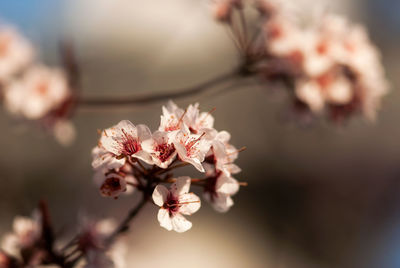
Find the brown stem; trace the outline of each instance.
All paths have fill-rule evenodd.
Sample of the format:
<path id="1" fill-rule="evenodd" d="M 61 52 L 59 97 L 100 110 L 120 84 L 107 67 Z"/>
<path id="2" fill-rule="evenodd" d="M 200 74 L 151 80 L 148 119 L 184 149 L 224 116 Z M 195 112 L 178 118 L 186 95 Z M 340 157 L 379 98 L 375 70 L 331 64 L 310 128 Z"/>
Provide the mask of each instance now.
<path id="1" fill-rule="evenodd" d="M 147 175 L 148 173 L 147 169 L 146 169 L 139 159 L 137 159 L 137 163 L 138 165 L 141 169 L 144 175 Z"/>
<path id="2" fill-rule="evenodd" d="M 155 173 L 154 175 L 160 175 L 170 171 L 177 168 L 183 167 L 188 165 L 190 164 L 186 162 L 182 162 L 182 163 L 177 164 L 169 167 L 165 169 L 163 169 Z"/>
<path id="3" fill-rule="evenodd" d="M 75 94 L 80 88 L 80 72 L 79 65 L 77 61 L 74 49 L 72 43 L 68 41 L 65 41 L 60 43 L 60 53 L 61 55 L 64 68 L 67 74 L 68 82 L 70 87 Z"/>
<path id="4" fill-rule="evenodd" d="M 152 94 L 130 97 L 122 97 L 118 98 L 110 97 L 82 97 L 78 102 L 78 106 L 82 107 L 105 106 L 128 105 L 134 105 L 147 104 L 156 102 L 165 101 L 169 99 L 175 99 L 182 98 L 188 96 L 199 94 L 211 88 L 229 80 L 240 74 L 238 70 L 233 71 L 219 76 L 195 86 L 178 90 L 172 91 L 165 93 L 161 93 L 157 94 L 151 93 Z"/>
<path id="5" fill-rule="evenodd" d="M 241 23 L 243 34 L 244 46 L 244 50 L 247 51 L 248 45 L 248 38 L 247 25 L 245 15 L 243 9 L 240 9 L 239 11 L 239 15 Z"/>
<path id="6" fill-rule="evenodd" d="M 143 196 L 143 197 L 139 204 L 133 208 L 131 210 L 125 218 L 110 236 L 108 239 L 106 244 L 109 245 L 113 243 L 117 236 L 125 232 L 129 229 L 129 225 L 132 220 L 139 212 L 144 206 L 147 202 L 147 196 L 145 192 Z"/>
<path id="7" fill-rule="evenodd" d="M 126 217 L 109 237 L 105 243 L 107 247 L 109 247 L 119 235 L 125 232 L 129 229 L 129 225 L 132 220 L 139 212 L 144 206 L 147 202 L 147 196 L 148 195 L 144 194 L 143 198 L 139 204 L 132 209 Z M 75 266 L 85 255 L 82 251 L 78 256 L 66 264 L 65 265 L 64 267 L 70 268 Z"/>
<path id="8" fill-rule="evenodd" d="M 41 221 L 42 237 L 44 244 L 44 249 L 48 254 L 50 259 L 49 260 L 50 263 L 54 263 L 59 265 L 63 265 L 64 263 L 64 259 L 62 256 L 55 252 L 54 248 L 54 244 L 55 240 L 54 233 L 50 217 L 50 215 L 47 202 L 43 200 L 42 199 L 39 203 L 39 208 L 41 215 Z"/>

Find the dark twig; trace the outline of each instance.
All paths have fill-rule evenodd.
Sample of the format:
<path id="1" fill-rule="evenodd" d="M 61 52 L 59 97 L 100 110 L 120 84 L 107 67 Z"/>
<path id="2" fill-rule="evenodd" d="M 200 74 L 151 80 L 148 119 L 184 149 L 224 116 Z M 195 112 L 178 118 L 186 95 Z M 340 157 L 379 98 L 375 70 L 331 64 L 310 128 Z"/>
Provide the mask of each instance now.
<path id="1" fill-rule="evenodd" d="M 129 105 L 134 105 L 147 104 L 156 102 L 165 101 L 169 99 L 176 99 L 199 94 L 217 85 L 228 81 L 236 76 L 240 75 L 239 71 L 235 70 L 235 71 L 227 73 L 195 86 L 178 90 L 173 91 L 169 91 L 165 93 L 161 93 L 157 94 L 151 93 L 152 94 L 130 97 L 122 97 L 118 98 L 112 97 L 82 97 L 78 102 L 78 106 L 84 107 L 91 106 L 106 106 Z"/>

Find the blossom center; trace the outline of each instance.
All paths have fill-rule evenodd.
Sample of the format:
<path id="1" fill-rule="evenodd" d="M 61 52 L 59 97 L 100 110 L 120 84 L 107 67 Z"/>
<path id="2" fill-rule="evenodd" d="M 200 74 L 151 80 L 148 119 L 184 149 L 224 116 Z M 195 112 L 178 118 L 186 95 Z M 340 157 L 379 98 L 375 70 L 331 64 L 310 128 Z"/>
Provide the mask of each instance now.
<path id="1" fill-rule="evenodd" d="M 198 143 L 205 134 L 204 132 L 202 135 L 195 139 L 190 140 L 188 139 L 187 139 L 185 144 L 185 148 L 187 151 L 187 155 L 189 156 L 198 152 L 199 151 L 197 147 L 198 147 L 197 145 Z"/>
<path id="2" fill-rule="evenodd" d="M 159 158 L 161 162 L 163 162 L 167 161 L 170 157 L 175 151 L 175 147 L 173 144 L 169 144 L 165 143 L 163 144 L 161 144 L 157 145 L 156 150 L 159 154 L 158 158 Z"/>
<path id="3" fill-rule="evenodd" d="M 179 211 L 179 205 L 180 207 L 179 201 L 178 199 L 174 197 L 170 192 L 166 201 L 163 206 L 164 209 L 168 210 L 170 216 L 171 216 Z"/>
<path id="4" fill-rule="evenodd" d="M 318 53 L 318 54 L 322 55 L 326 55 L 328 51 L 328 46 L 327 42 L 322 41 L 317 45 L 316 49 Z"/>
<path id="5" fill-rule="evenodd" d="M 124 130 L 122 128 L 123 135 L 124 133 L 123 144 L 123 154 L 126 155 L 132 155 L 141 150 L 141 148 L 137 140 L 134 138 Z"/>
<path id="6" fill-rule="evenodd" d="M 43 81 L 39 82 L 41 83 L 38 83 L 36 88 L 35 89 L 38 94 L 42 96 L 45 96 L 47 94 L 49 87 L 48 83 L 47 83 Z"/>

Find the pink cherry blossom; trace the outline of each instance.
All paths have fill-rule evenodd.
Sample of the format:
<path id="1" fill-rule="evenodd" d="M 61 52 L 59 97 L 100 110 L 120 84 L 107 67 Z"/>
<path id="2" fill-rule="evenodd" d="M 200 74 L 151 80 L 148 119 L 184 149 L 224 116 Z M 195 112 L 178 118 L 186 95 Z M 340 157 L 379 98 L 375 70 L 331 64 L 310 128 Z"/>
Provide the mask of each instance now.
<path id="1" fill-rule="evenodd" d="M 92 149 L 92 159 L 93 157 L 92 166 L 95 170 L 100 170 L 104 171 L 104 173 L 110 170 L 118 169 L 127 163 L 125 158 L 118 158 L 112 153 L 106 150 L 102 147 L 101 146 L 97 146 Z"/>
<path id="2" fill-rule="evenodd" d="M 199 108 L 198 110 L 199 104 L 197 103 L 194 105 L 189 105 L 186 111 L 186 113 L 183 119 L 185 125 L 189 128 L 190 132 L 196 134 L 204 132 L 211 132 L 215 129 L 213 128 L 214 122 L 214 118 L 211 114 L 211 112 L 204 112 L 200 113 Z"/>
<path id="3" fill-rule="evenodd" d="M 161 120 L 159 128 L 159 131 L 172 132 L 178 131 L 182 129 L 183 123 L 183 118 L 185 114 L 185 111 L 178 107 L 174 102 L 170 101 L 167 104 L 167 106 L 163 106 L 162 109 L 163 114 L 161 116 Z"/>
<path id="4" fill-rule="evenodd" d="M 201 163 L 204 161 L 206 153 L 208 152 L 211 146 L 211 142 L 205 138 L 206 134 L 205 132 L 198 134 L 192 134 L 187 127 L 186 127 L 179 131 L 174 138 L 174 145 L 181 161 L 189 163 L 193 165 L 197 169 L 201 172 L 204 172 L 204 168 Z"/>
<path id="5" fill-rule="evenodd" d="M 21 79 L 12 81 L 12 82 L 4 88 L 4 96 L 5 106 L 9 112 L 18 116 L 27 118 L 28 119 L 39 119 L 50 113 L 52 111 L 60 107 L 70 96 L 70 91 L 64 74 L 61 70 L 55 69 L 50 69 L 44 66 L 39 65 L 33 67 L 26 72 Z"/>
<path id="6" fill-rule="evenodd" d="M 111 153 L 98 146 L 96 146 L 92 151 L 93 160 L 92 165 L 95 171 L 94 175 L 94 179 L 95 183 L 99 188 L 102 195 L 106 197 L 112 197 L 117 198 L 121 194 L 126 192 L 129 193 L 132 191 L 128 191 L 127 183 L 136 184 L 136 178 L 131 174 L 128 173 L 132 172 L 126 164 L 126 158 L 118 159 Z M 129 169 L 127 173 L 126 169 Z"/>
<path id="7" fill-rule="evenodd" d="M 140 125 L 134 126 L 131 122 L 127 120 L 123 120 L 117 124 L 117 125 L 103 131 L 102 134 L 99 145 L 107 151 L 113 154 L 118 158 L 127 157 L 134 157 L 144 161 L 149 164 L 152 164 L 151 157 L 148 153 L 143 150 L 141 145 L 142 141 L 146 140 L 151 138 L 151 133 L 148 127 L 144 125 Z"/>
<path id="8" fill-rule="evenodd" d="M 168 230 L 173 230 L 177 232 L 184 232 L 188 230 L 192 227 L 192 223 L 184 218 L 182 215 L 190 215 L 196 212 L 201 206 L 199 197 L 194 194 L 189 192 L 191 181 L 190 177 L 185 176 L 177 178 L 175 183 L 172 184 L 169 191 L 164 185 L 157 185 L 152 195 L 154 203 L 160 207 L 158 214 L 158 220 L 161 226 Z"/>
<path id="9" fill-rule="evenodd" d="M 152 158 L 153 163 L 161 168 L 166 168 L 175 160 L 177 153 L 175 146 L 171 137 L 167 132 L 157 131 L 152 135 L 152 138 L 147 140 L 142 143 L 143 150 L 149 153 Z"/>
<path id="10" fill-rule="evenodd" d="M 230 174 L 235 174 L 240 172 L 241 170 L 234 162 L 238 157 L 239 152 L 238 149 L 229 143 L 231 137 L 229 133 L 225 131 L 220 131 L 216 136 L 212 143 L 212 146 L 206 157 L 206 163 L 207 171 L 222 171 L 226 172 Z"/>
<path id="11" fill-rule="evenodd" d="M 231 196 L 237 193 L 239 189 L 239 184 L 235 178 L 231 177 L 229 173 L 218 171 L 212 176 L 207 179 L 207 185 L 205 189 L 204 195 L 207 200 L 211 203 L 215 210 L 219 212 L 225 212 L 229 210 L 229 209 L 234 203 Z"/>

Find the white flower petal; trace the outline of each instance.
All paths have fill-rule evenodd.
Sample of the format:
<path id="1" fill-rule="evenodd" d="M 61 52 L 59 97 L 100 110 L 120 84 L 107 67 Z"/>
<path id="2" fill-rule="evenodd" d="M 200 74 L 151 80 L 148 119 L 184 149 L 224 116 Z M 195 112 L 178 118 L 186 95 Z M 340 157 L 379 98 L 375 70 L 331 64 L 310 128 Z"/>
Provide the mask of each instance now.
<path id="1" fill-rule="evenodd" d="M 217 133 L 216 139 L 222 142 L 223 143 L 228 143 L 231 138 L 231 136 L 229 132 L 225 131 L 221 131 Z"/>
<path id="2" fill-rule="evenodd" d="M 172 220 L 170 217 L 169 213 L 166 209 L 160 208 L 162 209 L 159 209 L 157 217 L 161 227 L 162 227 L 170 231 L 173 229 Z"/>
<path id="3" fill-rule="evenodd" d="M 155 204 L 161 207 L 165 204 L 164 203 L 167 199 L 169 192 L 169 191 L 165 186 L 161 185 L 157 185 L 154 190 L 153 194 L 152 195 L 153 200 Z"/>
<path id="4" fill-rule="evenodd" d="M 183 177 L 178 177 L 176 182 L 172 184 L 170 190 L 173 195 L 177 197 L 181 195 L 189 192 L 191 182 L 191 178 L 187 176 L 181 176 Z"/>
<path id="5" fill-rule="evenodd" d="M 208 193 L 204 196 L 207 201 L 209 201 L 215 210 L 222 213 L 227 212 L 234 203 L 232 199 L 229 195 L 218 193 L 211 198 L 210 194 Z"/>
<path id="6" fill-rule="evenodd" d="M 181 195 L 179 198 L 179 202 L 181 205 L 179 209 L 179 212 L 185 215 L 190 215 L 196 212 L 200 209 L 201 205 L 201 202 L 199 197 L 193 193 L 188 193 Z"/>
<path id="7" fill-rule="evenodd" d="M 136 153 L 132 155 L 132 156 L 137 158 L 141 160 L 150 165 L 154 164 L 154 161 L 153 161 L 151 156 L 148 152 L 141 150 Z"/>
<path id="8" fill-rule="evenodd" d="M 172 227 L 174 231 L 181 233 L 191 229 L 192 225 L 193 224 L 180 214 L 174 214 L 172 218 Z"/>
<path id="9" fill-rule="evenodd" d="M 118 130 L 122 132 L 122 130 L 126 133 L 132 135 L 133 137 L 137 137 L 138 136 L 137 131 L 137 129 L 133 123 L 128 120 L 123 120 L 119 122 L 116 127 Z M 122 134 L 124 133 L 120 133 L 118 134 Z"/>
<path id="10" fill-rule="evenodd" d="M 147 125 L 140 124 L 136 126 L 137 132 L 137 136 L 140 141 L 142 141 L 146 140 L 151 139 L 151 132 Z"/>
<path id="11" fill-rule="evenodd" d="M 222 193 L 225 194 L 232 195 L 238 192 L 239 188 L 239 184 L 236 179 L 235 179 L 227 174 L 222 173 L 219 177 L 218 177 L 216 185 L 216 192 Z"/>

